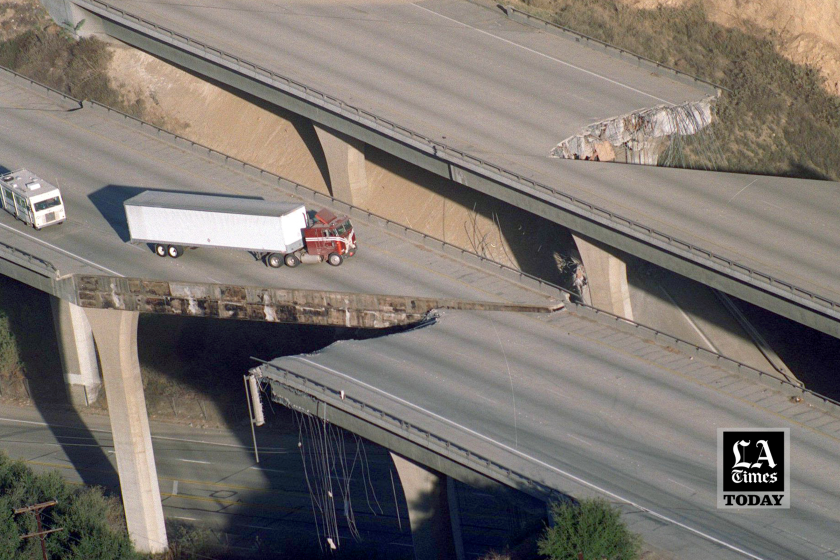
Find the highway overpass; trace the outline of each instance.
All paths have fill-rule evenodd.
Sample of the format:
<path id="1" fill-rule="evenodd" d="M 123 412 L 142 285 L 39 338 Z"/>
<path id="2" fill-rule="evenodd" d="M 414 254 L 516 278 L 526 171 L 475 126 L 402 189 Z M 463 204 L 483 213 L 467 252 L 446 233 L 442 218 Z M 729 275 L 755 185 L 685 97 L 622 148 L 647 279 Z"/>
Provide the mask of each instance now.
<path id="1" fill-rule="evenodd" d="M 55 20 L 73 29 L 84 18 L 84 33 L 105 33 L 172 62 L 311 119 L 325 145 L 356 154 L 368 145 L 563 225 L 575 232 L 827 333 L 840 337 L 840 269 L 838 263 L 838 183 L 549 159 L 548 150 L 582 126 L 642 108 L 699 99 L 713 88 L 599 45 L 590 49 L 582 38 L 521 24 L 522 15 L 514 10 L 494 10 L 461 1 L 330 3 L 277 2 L 268 7 L 263 3 L 148 3 L 129 0 L 46 0 Z M 352 199 L 352 185 L 340 198 Z"/>
<path id="2" fill-rule="evenodd" d="M 359 253 L 340 267 L 318 265 L 272 269 L 246 252 L 214 249 L 189 251 L 178 260 L 158 258 L 148 247 L 129 244 L 122 201 L 144 190 L 153 189 L 259 197 L 272 200 L 306 200 L 307 204 L 333 205 L 333 200 L 137 121 L 96 105 L 85 105 L 5 71 L 0 73 L 0 127 L 4 140 L 0 146 L 0 164 L 6 171 L 26 167 L 61 188 L 68 216 L 66 223 L 36 231 L 0 210 L 0 272 L 52 295 L 67 389 L 74 402 L 84 404 L 95 399 L 105 379 L 117 457 L 130 534 L 141 550 L 160 550 L 167 542 L 137 355 L 137 324 L 139 312 L 355 327 L 384 327 L 420 321 L 430 309 L 448 306 L 551 311 L 562 306 L 560 291 L 512 270 L 342 204 L 336 209 L 351 212 L 357 232 Z"/>
<path id="3" fill-rule="evenodd" d="M 689 347 L 690 356 L 561 312 L 556 323 L 540 321 L 532 315 L 463 316 L 446 311 L 439 325 L 415 331 L 408 337 L 381 339 L 406 355 L 383 368 L 378 342 L 369 340 L 371 376 L 406 369 L 400 376 L 386 375 L 377 391 L 394 392 L 390 384 L 399 379 L 407 401 L 486 436 L 490 426 L 495 436 L 473 452 L 482 456 L 498 442 L 509 447 L 529 446 L 563 426 L 581 425 L 565 443 L 548 438 L 558 448 L 540 459 L 545 465 L 508 464 L 507 468 L 556 491 L 580 495 L 593 488 L 581 482 L 570 484 L 554 470 L 559 469 L 661 515 L 737 548 L 731 541 L 745 531 L 745 545 L 764 554 L 760 541 L 780 542 L 766 518 L 747 516 L 733 520 L 704 505 L 711 461 L 708 421 L 724 407 L 728 422 L 795 426 L 794 441 L 802 454 L 799 509 L 772 524 L 794 534 L 788 538 L 807 552 L 831 548 L 836 522 L 836 489 L 825 480 L 834 480 L 837 418 L 809 406 L 808 393 L 789 388 L 806 401 L 792 404 L 777 379 L 771 378 L 775 391 L 689 358 L 708 354 Z M 305 189 L 103 108 L 57 97 L 4 74 L 0 87 L 4 141 L 0 147 L 0 165 L 8 169 L 26 166 L 61 186 L 68 210 L 68 223 L 36 232 L 0 212 L 3 271 L 36 271 L 51 263 L 54 278 L 69 274 L 125 280 L 122 276 L 188 283 L 199 277 L 204 283 L 362 292 L 374 284 L 381 293 L 546 305 L 561 295 L 556 289 L 407 230 L 358 213 L 360 253 L 340 268 L 317 266 L 275 270 L 261 265 L 245 252 L 203 250 L 188 253 L 179 260 L 159 259 L 146 248 L 128 245 L 120 202 L 138 191 L 148 188 L 253 195 L 258 184 L 260 196 L 281 200 L 296 192 L 315 197 Z M 707 557 L 726 557 L 732 550 L 655 516 L 645 516 L 636 528 L 663 547 L 676 549 L 688 542 Z M 137 410 L 142 410 L 142 390 L 130 359 L 115 366 L 102 359 L 111 410 L 119 410 L 115 390 Z M 640 473 L 640 457 L 619 444 L 619 435 L 637 444 L 653 434 L 663 442 L 641 447 L 658 455 L 675 485 L 659 487 L 654 496 L 650 475 Z M 431 410 L 429 400 L 451 383 L 451 398 L 462 399 L 466 406 L 439 399 L 448 410 L 483 410 L 493 418 L 447 417 L 444 409 Z M 131 321 L 119 320 L 110 333 L 94 325 L 100 349 L 122 346 L 131 336 Z M 434 425 L 404 410 L 389 409 L 388 413 L 455 442 L 461 434 Z M 561 449 L 595 447 L 575 465 L 556 461 Z M 414 355 L 401 346 L 403 340 L 433 343 L 440 352 Z M 686 434 L 702 452 L 691 462 L 685 457 L 691 449 L 679 442 Z M 382 396 L 357 394 L 349 395 L 384 409 Z M 325 358 L 345 348 L 367 348 L 344 342 L 324 354 Z M 126 453 L 114 428 L 118 463 Z M 150 437 L 144 459 L 155 469 Z M 594 482 L 572 472 L 584 468 L 595 475 Z M 696 371 L 705 376 L 697 383 L 685 378 Z M 323 364 L 348 376 L 359 373 L 342 369 Z M 590 419 L 580 407 L 600 412 Z M 473 442 L 460 440 L 457 445 L 468 450 Z M 472 367 L 492 360 L 494 368 Z M 322 379 L 325 385 L 342 390 L 329 379 Z M 471 375 L 461 372 L 471 361 Z M 568 408 L 573 416 L 556 416 Z M 508 457 L 493 457 L 506 465 Z"/>
<path id="4" fill-rule="evenodd" d="M 632 529 L 681 560 L 734 558 L 791 559 L 824 559 L 837 557 L 840 545 L 835 529 L 840 521 L 840 487 L 836 486 L 840 456 L 840 418 L 836 404 L 818 408 L 791 401 L 791 394 L 775 381 L 768 385 L 747 374 L 749 368 L 722 368 L 727 361 L 584 307 L 572 306 L 552 316 L 443 312 L 436 324 L 383 338 L 338 342 L 314 354 L 278 358 L 255 369 L 270 383 L 276 401 L 351 430 L 454 477 L 485 476 L 549 500 L 562 495 L 603 497 L 621 506 Z M 735 426 L 789 427 L 791 431 L 793 501 L 790 510 L 737 513 L 716 509 L 716 428 Z"/>

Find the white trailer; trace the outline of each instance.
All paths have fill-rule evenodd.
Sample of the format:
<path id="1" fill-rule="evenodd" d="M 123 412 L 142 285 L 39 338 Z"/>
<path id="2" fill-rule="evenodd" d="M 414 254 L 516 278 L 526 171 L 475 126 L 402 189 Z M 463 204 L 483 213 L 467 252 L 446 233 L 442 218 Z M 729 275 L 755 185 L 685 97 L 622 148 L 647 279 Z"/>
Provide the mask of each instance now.
<path id="1" fill-rule="evenodd" d="M 0 176 L 0 206 L 18 219 L 38 230 L 49 225 L 59 224 L 65 221 L 66 216 L 62 198 L 58 188 L 42 180 L 25 168 Z"/>
<path id="2" fill-rule="evenodd" d="M 281 203 L 255 199 L 155 191 L 146 191 L 123 202 L 132 244 L 142 242 L 153 244 L 155 253 L 162 257 L 180 257 L 185 247 L 209 247 L 241 249 L 264 255 L 275 254 L 284 255 L 299 250 L 304 246 L 302 230 L 308 226 L 305 205 L 297 203 Z"/>

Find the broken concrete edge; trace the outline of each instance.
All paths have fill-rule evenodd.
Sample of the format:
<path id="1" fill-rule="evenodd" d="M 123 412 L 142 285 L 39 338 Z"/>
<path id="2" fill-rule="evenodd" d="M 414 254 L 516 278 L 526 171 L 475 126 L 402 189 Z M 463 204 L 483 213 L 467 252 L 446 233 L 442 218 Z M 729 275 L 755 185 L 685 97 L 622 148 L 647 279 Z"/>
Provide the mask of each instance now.
<path id="1" fill-rule="evenodd" d="M 551 313 L 566 307 L 563 302 L 551 300 L 545 305 L 539 305 L 465 300 L 459 299 L 276 288 L 194 282 L 169 281 L 96 275 L 74 275 L 63 281 L 62 294 L 69 292 L 72 302 L 84 308 L 113 309 L 146 313 L 288 323 L 310 324 L 354 328 L 372 328 L 377 329 L 414 324 L 423 321 L 433 310 L 444 309 L 471 311 L 496 311 L 530 313 Z"/>
<path id="2" fill-rule="evenodd" d="M 831 398 L 794 383 L 780 376 L 778 372 L 769 372 L 757 369 L 735 360 L 659 331 L 653 328 L 577 302 L 568 302 L 567 307 L 568 312 L 612 327 L 620 331 L 628 333 L 677 351 L 733 374 L 738 375 L 759 383 L 786 396 L 809 405 L 827 414 L 840 418 L 840 401 Z"/>
<path id="3" fill-rule="evenodd" d="M 665 142 L 673 136 L 686 136 L 696 134 L 711 124 L 713 119 L 712 108 L 718 96 L 708 96 L 700 101 L 688 101 L 678 105 L 662 104 L 629 112 L 619 116 L 613 117 L 585 126 L 576 134 L 560 142 L 549 153 L 550 157 L 558 158 L 603 161 L 624 161 L 628 163 L 644 163 L 655 166 L 660 151 L 666 146 Z M 633 161 L 632 155 L 647 151 L 652 152 L 645 161 Z M 617 152 L 625 153 L 623 158 L 617 157 Z"/>
<path id="4" fill-rule="evenodd" d="M 249 370 L 259 378 L 267 380 L 272 386 L 282 388 L 286 396 L 272 394 L 273 400 L 298 412 L 332 422 L 334 418 L 329 415 L 330 410 L 325 410 L 324 405 L 354 420 L 356 429 L 351 429 L 342 422 L 334 422 L 339 426 L 411 459 L 418 460 L 443 473 L 468 484 L 474 484 L 463 472 L 453 473 L 453 465 L 473 472 L 474 479 L 481 476 L 545 501 L 569 500 L 568 494 L 551 486 L 547 482 L 529 474 L 520 473 L 515 469 L 483 456 L 459 444 L 440 437 L 422 428 L 388 413 L 338 389 L 313 381 L 292 371 L 258 359 L 262 364 Z M 306 397 L 292 402 L 289 394 Z M 423 455 L 418 456 L 417 449 Z"/>

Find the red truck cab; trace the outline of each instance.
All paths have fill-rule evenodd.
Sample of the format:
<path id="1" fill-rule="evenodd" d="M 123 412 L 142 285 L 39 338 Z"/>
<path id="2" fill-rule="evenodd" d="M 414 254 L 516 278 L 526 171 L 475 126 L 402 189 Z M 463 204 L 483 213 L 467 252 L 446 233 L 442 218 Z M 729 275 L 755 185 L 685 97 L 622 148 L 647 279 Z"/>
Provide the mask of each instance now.
<path id="1" fill-rule="evenodd" d="M 345 258 L 354 256 L 356 249 L 356 238 L 351 222 L 347 216 L 337 215 L 327 209 L 321 209 L 309 221 L 308 227 L 303 228 L 304 248 L 293 254 L 287 254 L 285 260 L 286 266 L 295 266 L 301 262 L 322 262 L 326 260 L 330 265 L 339 266 Z"/>

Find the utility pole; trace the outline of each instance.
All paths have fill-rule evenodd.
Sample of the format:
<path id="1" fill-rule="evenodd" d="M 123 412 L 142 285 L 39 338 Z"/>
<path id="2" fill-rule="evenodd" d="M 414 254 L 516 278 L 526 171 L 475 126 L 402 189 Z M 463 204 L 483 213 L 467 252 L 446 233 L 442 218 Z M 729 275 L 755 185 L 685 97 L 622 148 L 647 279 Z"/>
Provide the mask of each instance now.
<path id="1" fill-rule="evenodd" d="M 38 531 L 20 536 L 21 540 L 33 537 L 39 537 L 44 560 L 48 560 L 45 543 L 45 535 L 63 530 L 63 528 L 56 528 L 44 531 L 41 520 L 41 511 L 46 508 L 57 504 L 57 500 L 52 500 L 47 502 L 32 505 L 12 510 L 15 515 L 30 512 L 34 512 L 37 524 Z"/>

